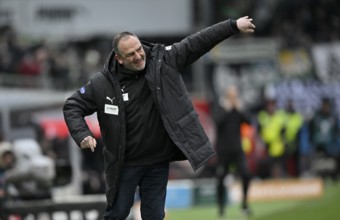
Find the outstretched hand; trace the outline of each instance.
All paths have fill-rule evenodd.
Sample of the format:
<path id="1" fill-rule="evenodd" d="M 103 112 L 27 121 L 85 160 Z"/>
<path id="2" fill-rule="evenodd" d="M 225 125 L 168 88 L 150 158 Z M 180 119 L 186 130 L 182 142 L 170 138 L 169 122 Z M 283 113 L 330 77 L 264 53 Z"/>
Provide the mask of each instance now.
<path id="1" fill-rule="evenodd" d="M 253 19 L 248 17 L 249 16 L 245 16 L 243 17 L 242 17 L 238 19 L 237 18 L 236 24 L 237 22 L 237 26 L 241 33 L 253 33 L 255 28 L 255 26 L 252 22 Z"/>

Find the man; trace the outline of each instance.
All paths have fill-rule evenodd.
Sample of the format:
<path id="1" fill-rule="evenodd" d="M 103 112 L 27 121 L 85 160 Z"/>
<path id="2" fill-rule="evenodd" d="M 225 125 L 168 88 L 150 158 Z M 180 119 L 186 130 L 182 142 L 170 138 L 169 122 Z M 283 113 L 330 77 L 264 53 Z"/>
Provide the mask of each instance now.
<path id="1" fill-rule="evenodd" d="M 301 113 L 297 112 L 294 107 L 294 103 L 293 100 L 289 99 L 286 104 L 285 115 L 286 120 L 283 137 L 286 151 L 286 155 L 285 155 L 287 163 L 287 174 L 292 177 L 299 177 L 299 164 L 300 154 L 299 149 L 300 135 L 302 127 L 304 123 L 304 119 Z"/>
<path id="2" fill-rule="evenodd" d="M 261 178 L 268 178 L 272 177 L 276 178 L 280 178 L 285 177 L 287 173 L 285 157 L 286 153 L 285 144 L 285 139 L 284 135 L 287 121 L 285 111 L 284 109 L 278 109 L 276 99 L 270 98 L 265 100 L 265 108 L 257 114 L 257 120 L 258 132 L 260 137 L 263 142 L 266 149 L 266 153 L 267 157 L 260 162 L 258 170 Z"/>
<path id="3" fill-rule="evenodd" d="M 216 150 L 218 162 L 216 167 L 217 187 L 217 199 L 219 216 L 223 219 L 225 215 L 224 211 L 226 200 L 226 194 L 224 180 L 228 172 L 232 165 L 235 167 L 242 180 L 242 200 L 241 209 L 244 214 L 248 216 L 252 213 L 248 205 L 248 193 L 251 177 L 246 158 L 242 147 L 241 138 L 241 126 L 244 124 L 250 124 L 250 117 L 246 115 L 242 108 L 241 102 L 238 96 L 238 92 L 235 86 L 231 86 L 226 89 L 220 108 L 215 117 L 217 129 L 217 135 Z"/>
<path id="4" fill-rule="evenodd" d="M 107 207 L 104 219 L 125 219 L 128 215 L 134 199 L 135 188 L 139 186 L 142 219 L 150 220 L 163 219 L 169 167 L 171 161 L 188 159 L 195 171 L 214 155 L 208 138 L 199 122 L 197 114 L 194 109 L 180 74 L 181 70 L 195 61 L 220 42 L 238 32 L 249 33 L 254 31 L 255 26 L 251 23 L 252 19 L 247 17 L 243 17 L 236 20 L 228 20 L 209 27 L 170 46 L 141 42 L 136 35 L 124 31 L 113 38 L 113 49 L 102 71 L 94 75 L 88 83 L 66 100 L 64 108 L 64 116 L 70 132 L 76 143 L 83 149 L 88 148 L 94 151 L 96 146 L 96 141 L 85 123 L 84 117 L 96 111 L 105 147 L 103 151 L 105 164 Z"/>
<path id="5" fill-rule="evenodd" d="M 337 116 L 334 110 L 332 99 L 326 97 L 322 97 L 320 106 L 311 119 L 309 123 L 310 138 L 310 142 L 312 146 L 313 150 L 312 157 L 313 163 L 312 170 L 318 174 L 324 177 L 332 177 L 334 181 L 338 178 L 337 175 L 337 163 L 339 163 L 339 149 L 336 143 L 336 138 L 339 133 L 338 120 Z M 329 166 L 323 166 L 318 164 L 333 164 Z"/>

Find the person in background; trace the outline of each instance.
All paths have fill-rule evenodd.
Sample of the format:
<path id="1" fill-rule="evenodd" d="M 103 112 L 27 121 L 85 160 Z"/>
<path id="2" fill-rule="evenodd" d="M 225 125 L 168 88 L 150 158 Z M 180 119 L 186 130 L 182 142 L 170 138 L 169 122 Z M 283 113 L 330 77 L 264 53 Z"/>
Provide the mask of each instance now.
<path id="1" fill-rule="evenodd" d="M 339 133 L 338 120 L 336 115 L 333 109 L 332 101 L 329 97 L 325 97 L 321 99 L 321 104 L 319 108 L 315 113 L 311 119 L 309 126 L 310 136 L 310 140 L 312 147 L 313 151 L 312 160 L 312 169 L 324 177 L 328 175 L 335 179 L 337 178 L 337 155 L 339 151 L 336 144 L 336 138 Z M 328 167 L 323 165 L 330 164 Z"/>
<path id="2" fill-rule="evenodd" d="M 261 178 L 271 178 L 269 177 L 280 178 L 285 177 L 287 173 L 286 164 L 286 159 L 285 138 L 284 138 L 286 122 L 286 116 L 285 111 L 281 109 L 277 109 L 276 100 L 274 99 L 267 99 L 266 102 L 265 109 L 261 110 L 257 115 L 258 125 L 258 130 L 260 137 L 264 144 L 266 151 L 266 158 L 259 163 L 259 174 Z"/>
<path id="3" fill-rule="evenodd" d="M 165 219 L 165 202 L 169 171 L 169 162 L 188 159 L 194 171 L 200 168 L 210 159 L 216 155 L 194 109 L 181 75 L 182 70 L 208 52 L 219 43 L 237 33 L 253 33 L 255 26 L 247 15 L 236 20 L 230 19 L 213 25 L 185 38 L 181 41 L 168 46 L 140 41 L 135 34 L 128 32 L 122 32 L 114 36 L 113 43 L 113 48 L 102 71 L 92 76 L 89 82 L 77 91 L 66 100 L 63 110 L 66 123 L 71 134 L 76 143 L 83 149 L 90 149 L 94 151 L 96 147 L 96 141 L 83 118 L 96 112 L 101 130 L 101 134 L 104 142 L 104 165 L 106 180 L 106 187 L 107 207 L 103 219 L 118 220 L 126 219 L 133 204 L 136 187 L 138 186 L 141 203 L 141 215 L 143 219 L 152 220 Z"/>
<path id="4" fill-rule="evenodd" d="M 287 167 L 287 172 L 291 177 L 295 177 L 299 176 L 300 172 L 299 171 L 299 164 L 300 154 L 299 150 L 300 138 L 300 132 L 302 128 L 304 122 L 304 118 L 303 117 L 300 113 L 295 110 L 293 101 L 292 100 L 288 100 L 286 107 L 286 113 L 285 111 L 286 116 L 285 131 L 283 136 L 285 144 L 286 153 Z"/>
<path id="5" fill-rule="evenodd" d="M 35 139 L 27 138 L 14 140 L 12 145 L 14 154 L 16 159 L 15 164 L 11 169 L 6 170 L 5 177 L 6 184 L 9 189 L 8 194 L 8 198 L 12 200 L 17 200 L 21 201 L 47 199 L 51 199 L 52 195 L 52 190 L 53 180 L 55 177 L 55 164 L 54 160 L 42 154 L 41 147 Z"/>
<path id="6" fill-rule="evenodd" d="M 232 167 L 232 166 L 236 168 L 237 174 L 239 174 L 242 181 L 242 201 L 241 208 L 242 212 L 248 216 L 252 214 L 248 204 L 248 190 L 250 185 L 251 177 L 244 151 L 243 151 L 241 139 L 241 126 L 243 123 L 250 124 L 250 117 L 244 112 L 241 101 L 238 96 L 238 92 L 235 86 L 231 86 L 226 89 L 220 108 L 216 115 L 217 139 L 216 145 L 217 159 L 216 175 L 217 179 L 217 187 L 216 194 L 217 192 L 218 214 L 222 220 L 225 216 L 226 194 L 224 179 Z"/>
<path id="7" fill-rule="evenodd" d="M 323 98 L 320 107 L 313 116 L 310 122 L 310 134 L 311 142 L 315 151 L 321 153 L 328 154 L 328 149 L 332 148 L 334 144 L 334 140 L 336 132 L 337 120 L 336 116 L 332 110 L 332 104 L 330 98 Z"/>
<path id="8" fill-rule="evenodd" d="M 5 212 L 4 207 L 5 203 L 8 199 L 6 181 L 6 177 L 5 179 L 6 172 L 14 167 L 16 162 L 16 158 L 13 151 L 11 142 L 3 141 L 0 140 L 0 220 L 5 220 Z"/>

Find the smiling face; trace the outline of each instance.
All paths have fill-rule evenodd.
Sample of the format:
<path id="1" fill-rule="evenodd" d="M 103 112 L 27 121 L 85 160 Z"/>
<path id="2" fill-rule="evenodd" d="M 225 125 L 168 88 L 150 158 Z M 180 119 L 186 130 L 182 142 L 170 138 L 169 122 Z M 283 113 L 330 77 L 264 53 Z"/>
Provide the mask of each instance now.
<path id="1" fill-rule="evenodd" d="M 140 71 L 144 69 L 145 67 L 146 62 L 145 57 L 145 52 L 138 38 L 134 36 L 125 36 L 119 41 L 117 55 L 116 53 L 115 57 L 119 64 L 123 65 L 123 67 L 129 70 L 136 71 Z"/>

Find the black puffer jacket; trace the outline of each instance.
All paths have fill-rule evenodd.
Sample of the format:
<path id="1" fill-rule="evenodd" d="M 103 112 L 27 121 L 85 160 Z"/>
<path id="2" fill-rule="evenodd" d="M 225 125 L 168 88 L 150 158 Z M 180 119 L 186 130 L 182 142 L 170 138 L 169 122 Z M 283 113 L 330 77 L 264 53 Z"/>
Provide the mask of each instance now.
<path id="1" fill-rule="evenodd" d="M 198 169 L 208 160 L 215 155 L 209 140 L 202 127 L 199 121 L 198 116 L 194 109 L 180 73 L 181 69 L 191 64 L 219 43 L 236 32 L 232 27 L 231 22 L 232 21 L 228 20 L 214 25 L 184 39 L 181 42 L 168 46 L 157 44 L 142 43 L 144 47 L 149 47 L 150 53 L 147 59 L 146 74 L 146 80 L 153 96 L 154 101 L 160 112 L 165 127 L 172 140 L 188 159 L 194 170 Z M 126 127 L 125 114 L 122 94 L 117 75 L 114 71 L 117 64 L 114 59 L 114 52 L 112 52 L 109 57 L 103 71 L 96 74 L 90 79 L 89 83 L 76 92 L 66 100 L 63 111 L 65 119 L 72 137 L 78 145 L 87 136 L 92 136 L 92 135 L 83 117 L 97 112 L 97 115 L 105 147 L 104 148 L 105 172 L 107 187 L 107 199 L 109 204 L 112 204 L 117 188 L 117 182 L 124 159 L 125 146 L 126 140 Z M 110 108 L 110 114 L 105 113 L 105 108 Z"/>

